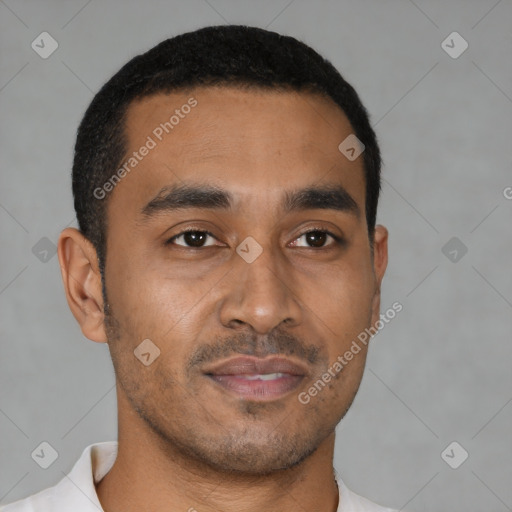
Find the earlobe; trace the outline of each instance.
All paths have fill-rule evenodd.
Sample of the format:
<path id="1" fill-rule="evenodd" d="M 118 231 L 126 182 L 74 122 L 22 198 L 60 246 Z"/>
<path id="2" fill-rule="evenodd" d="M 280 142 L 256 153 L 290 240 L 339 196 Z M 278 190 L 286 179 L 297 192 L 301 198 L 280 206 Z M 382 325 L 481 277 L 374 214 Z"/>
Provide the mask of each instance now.
<path id="1" fill-rule="evenodd" d="M 100 342 L 106 342 L 107 338 L 104 326 L 103 302 L 101 276 L 98 265 L 96 250 L 89 240 L 75 228 L 65 228 L 60 235 L 58 245 L 58 255 L 64 287 L 68 304 L 84 335 L 93 341 Z"/>

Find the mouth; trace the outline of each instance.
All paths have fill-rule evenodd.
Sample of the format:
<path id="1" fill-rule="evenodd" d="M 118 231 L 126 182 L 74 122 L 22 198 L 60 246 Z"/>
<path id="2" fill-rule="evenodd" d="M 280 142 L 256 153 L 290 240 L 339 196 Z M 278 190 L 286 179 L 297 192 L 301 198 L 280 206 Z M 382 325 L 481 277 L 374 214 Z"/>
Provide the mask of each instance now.
<path id="1" fill-rule="evenodd" d="M 273 357 L 264 359 L 244 356 L 234 358 L 202 371 L 210 381 L 240 398 L 255 401 L 267 401 L 279 399 L 297 388 L 308 373 L 307 368 L 286 358 L 280 357 Z"/>

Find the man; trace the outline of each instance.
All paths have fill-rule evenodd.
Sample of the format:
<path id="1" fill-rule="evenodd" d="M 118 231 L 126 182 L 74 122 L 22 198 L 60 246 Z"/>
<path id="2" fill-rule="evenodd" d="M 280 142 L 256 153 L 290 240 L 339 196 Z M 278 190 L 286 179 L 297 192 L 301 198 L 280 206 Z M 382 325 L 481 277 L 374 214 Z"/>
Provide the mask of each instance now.
<path id="1" fill-rule="evenodd" d="M 73 171 L 73 190 L 80 231 L 69 227 L 60 234 L 58 253 L 68 303 L 86 338 L 108 344 L 116 375 L 118 407 L 118 441 L 88 446 L 70 474 L 54 487 L 4 508 L 5 512 L 24 511 L 243 511 L 247 512 L 300 510 L 324 512 L 389 511 L 351 492 L 333 470 L 335 428 L 352 404 L 362 377 L 367 351 L 365 333 L 380 321 L 380 288 L 387 262 L 387 229 L 375 223 L 380 184 L 380 154 L 375 135 L 356 92 L 325 59 L 297 40 L 264 30 L 240 26 L 209 27 L 172 38 L 130 61 L 97 93 L 78 130 Z"/>

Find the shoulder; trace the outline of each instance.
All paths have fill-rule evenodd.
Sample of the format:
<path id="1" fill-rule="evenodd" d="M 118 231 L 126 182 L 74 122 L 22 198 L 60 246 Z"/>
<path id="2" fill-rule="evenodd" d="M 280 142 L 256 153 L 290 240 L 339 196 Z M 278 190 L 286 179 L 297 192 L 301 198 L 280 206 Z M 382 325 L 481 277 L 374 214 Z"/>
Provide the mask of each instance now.
<path id="1" fill-rule="evenodd" d="M 40 491 L 28 497 L 6 505 L 0 506 L 0 512 L 70 512 L 97 512 L 102 510 L 96 492 L 95 485 L 110 469 L 115 459 L 117 451 L 117 442 L 111 441 L 90 445 L 86 447 L 70 472 L 55 485 Z"/>
<path id="2" fill-rule="evenodd" d="M 53 497 L 54 491 L 57 486 L 55 486 L 43 490 L 26 498 L 17 501 L 6 505 L 0 506 L 0 512 L 40 512 L 52 510 Z"/>
<path id="3" fill-rule="evenodd" d="M 394 509 L 383 507 L 357 494 L 349 489 L 341 479 L 337 476 L 337 481 L 340 493 L 340 502 L 337 512 L 399 512 Z"/>

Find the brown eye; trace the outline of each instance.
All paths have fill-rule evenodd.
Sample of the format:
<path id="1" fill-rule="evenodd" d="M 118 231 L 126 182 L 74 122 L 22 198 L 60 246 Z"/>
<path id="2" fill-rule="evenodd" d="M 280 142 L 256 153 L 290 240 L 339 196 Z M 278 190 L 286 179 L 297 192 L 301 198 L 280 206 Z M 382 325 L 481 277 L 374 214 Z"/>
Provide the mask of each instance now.
<path id="1" fill-rule="evenodd" d="M 293 244 L 294 247 L 302 247 L 319 248 L 328 247 L 333 245 L 339 242 L 339 238 L 331 233 L 327 231 L 323 230 L 311 230 L 304 233 L 297 238 Z M 305 240 L 306 245 L 299 244 L 300 239 Z M 330 237 L 334 241 L 330 243 L 327 243 Z"/>
<path id="2" fill-rule="evenodd" d="M 312 231 L 305 234 L 306 239 L 307 243 L 314 247 L 320 247 L 324 246 L 325 243 L 328 235 L 324 232 L 318 231 Z"/>
<path id="3" fill-rule="evenodd" d="M 214 238 L 212 234 L 206 231 L 198 230 L 188 230 L 172 237 L 167 243 L 179 245 L 185 247 L 199 248 L 214 245 L 216 245 L 213 243 L 206 244 L 208 237 Z"/>

